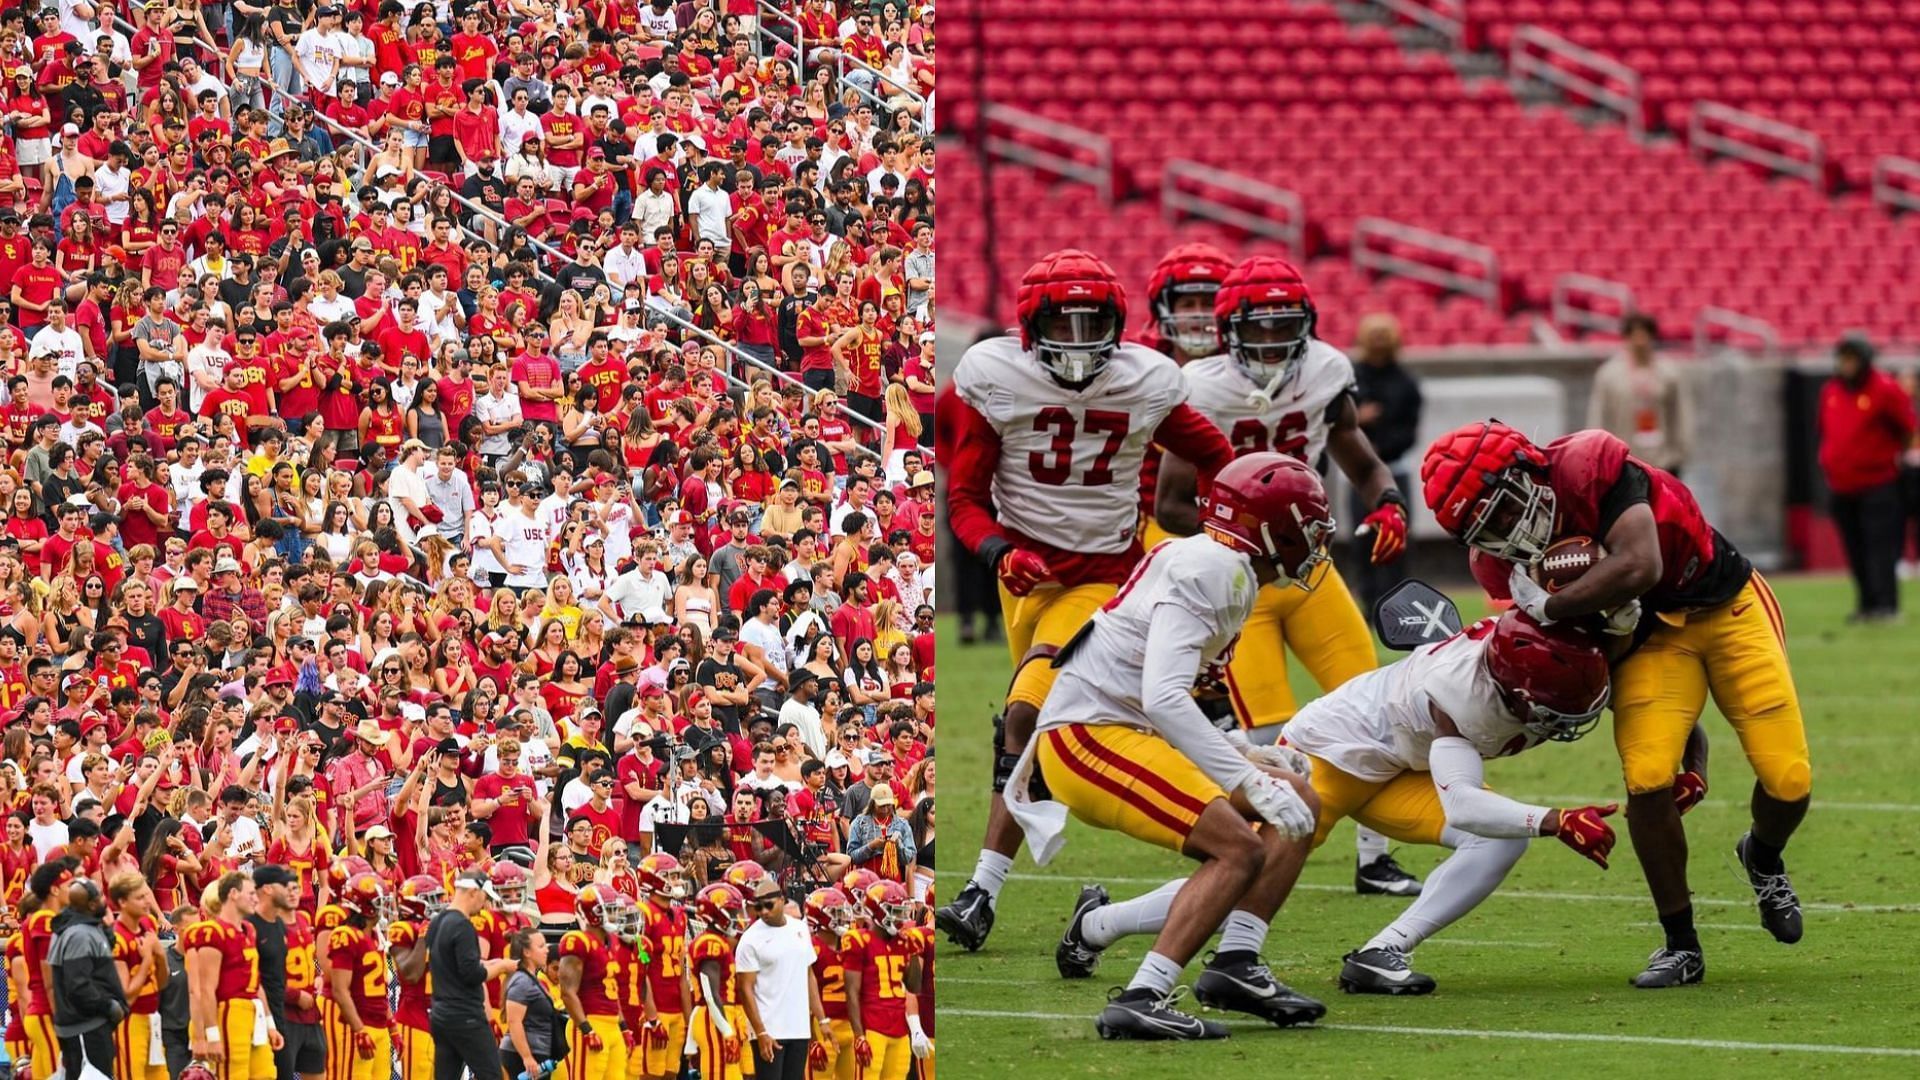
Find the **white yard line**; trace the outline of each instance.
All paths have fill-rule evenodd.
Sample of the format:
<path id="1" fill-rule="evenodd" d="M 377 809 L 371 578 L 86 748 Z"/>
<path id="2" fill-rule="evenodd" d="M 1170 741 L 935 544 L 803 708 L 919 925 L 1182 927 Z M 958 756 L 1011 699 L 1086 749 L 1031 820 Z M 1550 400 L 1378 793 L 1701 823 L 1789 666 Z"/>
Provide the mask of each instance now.
<path id="1" fill-rule="evenodd" d="M 1794 1053 L 1920 1057 L 1920 1047 L 1881 1047 L 1810 1043 L 1775 1043 L 1593 1033 L 1470 1029 L 1333 1023 L 1299 1030 L 1325 1030 L 1384 1035 L 1400 1035 L 1430 1038 L 1497 1039 L 1529 1041 L 1641 1045 L 1766 1053 Z M 1085 1014 L 942 1008 L 941 1015 L 1004 1020 L 1090 1021 L 1093 1014 Z M 1233 1026 L 1256 1027 L 1252 1022 Z"/>
<path id="2" fill-rule="evenodd" d="M 1811 805 L 1811 809 L 1850 812 L 1920 813 L 1920 804 L 1912 804 L 1877 802 L 1838 802 L 1821 799 L 1816 792 Z M 1624 802 L 1619 792 L 1607 795 L 1577 794 L 1511 795 L 1516 800 L 1553 805 L 1604 805 L 1610 802 Z M 1740 800 L 1717 803 L 1712 795 L 1700 806 L 1719 805 L 1729 807 L 1745 814 L 1747 807 L 1743 792 Z"/>

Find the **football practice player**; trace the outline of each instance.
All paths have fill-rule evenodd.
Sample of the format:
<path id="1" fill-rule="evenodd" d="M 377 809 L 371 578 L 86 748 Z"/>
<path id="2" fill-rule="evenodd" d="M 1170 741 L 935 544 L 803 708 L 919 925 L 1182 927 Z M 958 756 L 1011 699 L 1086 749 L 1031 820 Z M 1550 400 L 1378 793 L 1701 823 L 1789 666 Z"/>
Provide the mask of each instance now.
<path id="1" fill-rule="evenodd" d="M 1039 864 L 1058 853 L 1067 811 L 1088 824 L 1182 853 L 1201 865 L 1168 902 L 1169 917 L 1129 986 L 1112 998 L 1095 1022 L 1106 1038 L 1205 1039 L 1226 1037 L 1226 1027 L 1182 1012 L 1173 1006 L 1178 975 L 1218 927 L 1222 933 L 1219 950 L 1193 986 L 1202 1005 L 1247 1012 L 1281 1025 L 1308 1022 L 1324 1014 L 1324 1006 L 1278 983 L 1261 958 L 1268 926 L 1304 861 L 1319 802 L 1283 748 L 1236 745 L 1203 714 L 1190 691 L 1203 666 L 1227 662 L 1259 588 L 1275 581 L 1304 581 L 1326 560 L 1325 545 L 1335 526 L 1318 476 L 1296 458 L 1259 452 L 1236 459 L 1217 475 L 1205 500 L 1202 534 L 1160 543 L 1055 662 L 1059 678 L 1040 717 L 1038 735 L 1016 765 L 1008 785 L 1009 803 Z"/>
<path id="2" fill-rule="evenodd" d="M 1706 521 L 1691 491 L 1672 475 L 1632 456 L 1623 440 L 1601 430 L 1576 431 L 1541 448 L 1505 423 L 1470 423 L 1441 437 L 1428 449 L 1421 471 L 1425 500 L 1447 532 L 1471 547 L 1474 574 L 1495 598 L 1507 598 L 1542 624 L 1600 618 L 1616 633 L 1631 634 L 1631 650 L 1614 667 L 1614 736 L 1628 792 L 1627 823 L 1667 940 L 1632 983 L 1646 989 L 1697 983 L 1704 977 L 1704 957 L 1693 923 L 1686 873 L 1687 847 L 1680 811 L 1704 794 L 1704 779 L 1683 767 L 1683 754 L 1710 692 L 1733 728 L 1757 779 L 1751 798 L 1752 822 L 1734 848 L 1757 898 L 1761 923 L 1780 942 L 1792 944 L 1803 934 L 1801 910 L 1781 855 L 1808 808 L 1811 785 L 1810 756 L 1786 650 L 1782 614 L 1769 587 L 1740 553 Z M 1606 552 L 1587 572 L 1550 595 L 1527 571 L 1553 541 L 1572 537 L 1599 539 Z"/>
<path id="3" fill-rule="evenodd" d="M 1275 256 L 1253 256 L 1235 267 L 1215 294 L 1213 315 L 1223 350 L 1186 366 L 1192 404 L 1227 437 L 1237 453 L 1275 451 L 1296 457 L 1323 473 L 1330 457 L 1373 510 L 1362 525 L 1373 537 L 1370 558 L 1376 563 L 1396 561 L 1404 550 L 1407 526 L 1402 495 L 1358 424 L 1352 362 L 1342 352 L 1314 336 L 1317 315 L 1310 291 L 1296 267 Z M 1227 702 L 1244 728 L 1284 724 L 1298 709 L 1283 656 L 1292 650 L 1325 693 L 1376 666 L 1372 633 L 1340 574 L 1329 560 L 1304 587 L 1270 586 L 1261 592 L 1223 683 Z M 1393 860 L 1384 837 L 1363 826 L 1357 830 L 1356 891 L 1416 896 L 1421 883 Z M 1161 472 L 1155 514 L 1162 530 L 1148 535 L 1189 535 L 1198 529 L 1194 472 L 1189 464 L 1171 455 Z"/>
<path id="4" fill-rule="evenodd" d="M 1228 254 L 1212 244 L 1195 242 L 1178 244 L 1163 255 L 1150 276 L 1147 288 L 1150 310 L 1146 325 L 1135 337 L 1138 342 L 1167 355 L 1183 367 L 1192 361 L 1216 354 L 1221 346 L 1213 312 L 1215 295 L 1235 264 Z M 1149 548 L 1168 536 L 1153 520 L 1159 465 L 1164 451 L 1156 444 L 1148 446 L 1141 469 L 1140 487 L 1143 545 Z"/>
<path id="5" fill-rule="evenodd" d="M 1125 293 L 1108 264 L 1082 251 L 1068 249 L 1047 255 L 1024 274 L 1018 293 L 1019 335 L 993 338 L 969 348 L 937 402 L 939 459 L 948 465 L 948 513 L 957 539 L 998 573 L 1011 659 L 1017 668 L 1003 715 L 994 722 L 993 790 L 985 842 L 970 883 L 936 916 L 939 927 L 964 949 L 979 949 L 992 929 L 994 905 L 1022 836 L 1005 809 L 1002 791 L 1011 766 L 1025 748 L 1054 677 L 1050 657 L 1109 599 L 1139 560 L 1137 488 L 1148 443 L 1157 443 L 1195 463 L 1206 478 L 1233 457 L 1226 440 L 1189 405 L 1180 369 L 1162 354 L 1121 340 L 1127 312 Z"/>

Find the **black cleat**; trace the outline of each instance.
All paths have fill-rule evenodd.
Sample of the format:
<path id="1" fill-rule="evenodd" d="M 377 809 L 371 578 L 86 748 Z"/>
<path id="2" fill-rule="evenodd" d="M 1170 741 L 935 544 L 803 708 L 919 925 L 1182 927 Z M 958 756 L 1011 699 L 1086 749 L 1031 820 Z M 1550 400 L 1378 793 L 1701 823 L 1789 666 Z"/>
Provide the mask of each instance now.
<path id="1" fill-rule="evenodd" d="M 1655 989 L 1697 984 L 1704 980 L 1704 954 L 1698 950 L 1674 950 L 1662 947 L 1651 954 L 1646 970 L 1631 978 L 1630 982 L 1635 988 Z"/>
<path id="2" fill-rule="evenodd" d="M 1761 923 L 1777 941 L 1790 945 L 1801 940 L 1803 930 L 1801 907 L 1784 867 L 1777 873 L 1766 873 L 1756 868 L 1747 858 L 1753 835 L 1749 832 L 1737 842 L 1735 852 L 1756 895 Z"/>
<path id="3" fill-rule="evenodd" d="M 1193 991 L 1196 1002 L 1208 1008 L 1246 1013 L 1282 1027 L 1311 1023 L 1325 1015 L 1327 1007 L 1321 1002 L 1296 992 L 1275 978 L 1269 968 L 1258 955 L 1248 952 L 1231 954 L 1233 961 L 1221 956 L 1210 957 L 1206 968 L 1195 982 Z"/>
<path id="4" fill-rule="evenodd" d="M 1062 978 L 1077 979 L 1090 977 L 1096 968 L 1102 949 L 1087 944 L 1081 935 L 1082 922 L 1087 913 L 1111 903 L 1109 893 L 1098 883 L 1085 885 L 1080 892 L 1068 925 L 1056 949 L 1056 964 Z"/>
<path id="5" fill-rule="evenodd" d="M 1096 1029 L 1102 1038 L 1112 1040 L 1210 1040 L 1228 1038 L 1229 1032 L 1225 1026 L 1180 1011 L 1175 1005 L 1186 989 L 1177 987 L 1163 998 L 1148 989 L 1124 990 L 1116 989 L 1110 993 L 1108 1003 L 1095 1020 Z"/>
<path id="6" fill-rule="evenodd" d="M 936 910 L 935 919 L 938 929 L 946 933 L 950 942 L 970 951 L 978 951 L 984 944 L 993 927 L 995 916 L 990 897 L 985 890 L 970 880 L 965 888 L 947 905 Z"/>
<path id="7" fill-rule="evenodd" d="M 1348 993 L 1399 995 L 1424 995 L 1433 991 L 1437 985 L 1433 977 L 1413 971 L 1403 950 L 1387 947 L 1373 947 L 1354 951 L 1345 955 L 1338 981 L 1342 990 Z"/>
<path id="8" fill-rule="evenodd" d="M 1422 890 L 1422 883 L 1419 878 L 1407 871 L 1396 862 L 1390 852 L 1379 856 L 1366 864 L 1357 864 L 1355 879 L 1355 892 L 1360 895 L 1418 896 Z"/>

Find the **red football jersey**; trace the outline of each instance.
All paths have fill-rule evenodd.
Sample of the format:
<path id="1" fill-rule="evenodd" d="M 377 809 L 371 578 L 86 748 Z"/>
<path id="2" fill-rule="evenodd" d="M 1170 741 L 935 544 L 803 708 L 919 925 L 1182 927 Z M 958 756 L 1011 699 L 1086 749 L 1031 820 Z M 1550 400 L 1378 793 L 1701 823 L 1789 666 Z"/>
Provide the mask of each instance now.
<path id="1" fill-rule="evenodd" d="M 862 1022 L 867 1030 L 890 1037 L 907 1037 L 905 971 L 912 954 L 911 943 L 904 938 L 891 938 L 866 926 L 849 932 L 842 941 L 841 960 L 847 971 L 858 971 L 861 977 L 860 997 Z"/>
<path id="2" fill-rule="evenodd" d="M 196 923 L 187 928 L 181 938 L 182 949 L 190 956 L 195 949 L 210 948 L 220 953 L 219 975 L 215 991 L 217 1002 L 251 998 L 257 995 L 260 989 L 258 965 L 257 939 L 252 925 L 246 922 L 236 926 L 216 918 Z"/>
<path id="3" fill-rule="evenodd" d="M 645 967 L 646 977 L 651 986 L 657 1011 L 661 1013 L 681 1013 L 687 1008 L 682 993 L 682 979 L 687 963 L 687 922 L 684 909 L 672 904 L 662 905 L 659 900 L 651 898 L 641 905 L 649 960 Z"/>
<path id="4" fill-rule="evenodd" d="M 710 931 L 695 937 L 688 950 L 688 962 L 693 968 L 696 981 L 700 976 L 700 969 L 710 961 L 720 964 L 718 984 L 725 1005 L 737 1004 L 734 975 L 734 943 L 722 936 Z"/>
<path id="5" fill-rule="evenodd" d="M 329 941 L 329 966 L 334 971 L 346 970 L 349 974 L 349 992 L 363 1025 L 370 1027 L 389 1027 L 393 1019 L 388 996 L 388 963 L 384 950 L 374 933 L 349 925 L 343 925 L 332 931 Z"/>
<path id="6" fill-rule="evenodd" d="M 286 937 L 285 1016 L 290 1023 L 318 1023 L 320 1019 L 317 1003 L 322 994 L 318 981 L 316 962 L 317 937 L 313 921 L 305 912 L 295 911 L 286 919 Z M 311 994 L 315 1002 L 303 1007 L 297 1003 L 300 993 Z"/>
<path id="7" fill-rule="evenodd" d="M 129 929 L 125 924 L 115 921 L 112 928 L 112 956 L 115 961 L 126 964 L 130 972 L 139 965 L 141 957 L 141 940 L 146 932 L 157 930 L 157 921 L 148 916 L 137 931 Z M 138 997 L 129 1002 L 131 1013 L 149 1015 L 157 1012 L 160 992 L 150 979 Z"/>
<path id="8" fill-rule="evenodd" d="M 816 955 L 813 972 L 820 989 L 820 995 L 825 1014 L 831 1020 L 847 1020 L 847 1002 L 844 980 L 844 971 L 839 943 L 830 935 L 815 933 L 813 939 Z"/>
<path id="9" fill-rule="evenodd" d="M 430 1018 L 432 977 L 429 969 L 416 984 L 400 980 L 398 1003 L 395 1018 L 400 1025 L 419 1030 L 430 1030 Z M 425 929 L 424 925 L 401 921 L 388 924 L 386 932 L 388 944 L 395 950 L 408 949 L 420 940 Z"/>
<path id="10" fill-rule="evenodd" d="M 573 957 L 579 960 L 582 968 L 581 981 L 578 992 L 582 1007 L 589 1016 L 617 1017 L 621 1015 L 620 1003 L 624 997 L 621 980 L 624 967 L 613 950 L 586 931 L 574 930 L 566 933 L 560 941 L 559 954 L 562 959 Z"/>

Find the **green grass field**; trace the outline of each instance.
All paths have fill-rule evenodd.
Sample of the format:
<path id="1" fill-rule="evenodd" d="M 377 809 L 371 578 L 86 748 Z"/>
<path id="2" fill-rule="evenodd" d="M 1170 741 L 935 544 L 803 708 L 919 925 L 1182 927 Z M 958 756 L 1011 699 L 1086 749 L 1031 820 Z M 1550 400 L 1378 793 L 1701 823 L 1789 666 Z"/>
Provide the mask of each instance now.
<path id="1" fill-rule="evenodd" d="M 1782 947 L 1762 930 L 1730 850 L 1746 825 L 1752 776 L 1725 721 L 1710 704 L 1711 793 L 1687 818 L 1696 915 L 1709 966 L 1705 985 L 1660 992 L 1634 991 L 1626 982 L 1662 939 L 1623 823 L 1611 870 L 1603 871 L 1549 840 L 1535 845 L 1493 899 L 1420 949 L 1415 963 L 1441 983 L 1433 996 L 1406 999 L 1343 995 L 1334 983 L 1340 958 L 1392 918 L 1406 901 L 1352 894 L 1352 825 L 1342 824 L 1306 867 L 1300 887 L 1274 924 L 1267 955 L 1279 977 L 1329 1003 L 1329 1015 L 1318 1029 L 1284 1031 L 1242 1022 L 1223 1043 L 1178 1045 L 1101 1042 L 1090 1023 L 1111 985 L 1124 985 L 1150 941 L 1132 938 L 1109 950 L 1092 981 L 1059 980 L 1051 954 L 1079 885 L 1100 880 L 1121 900 L 1185 872 L 1176 856 L 1073 823 L 1065 851 L 1046 869 L 1021 856 L 1001 901 L 994 936 L 978 955 L 946 945 L 939 973 L 942 1063 L 953 1076 L 1201 1077 L 1254 1065 L 1298 1076 L 1753 1076 L 1766 1069 L 1779 1075 L 1920 1076 L 1920 980 L 1913 957 L 1920 930 L 1920 627 L 1848 628 L 1849 587 L 1832 577 L 1773 580 L 1782 605 L 1814 758 L 1814 804 L 1786 857 L 1806 910 L 1803 942 Z M 943 746 L 945 855 L 941 899 L 957 892 L 972 866 L 986 810 L 988 724 L 1005 687 L 1009 662 L 1003 645 L 961 647 L 943 626 L 943 681 L 950 732 Z M 1620 798 L 1618 761 L 1604 726 L 1587 740 L 1489 763 L 1489 783 L 1517 797 L 1556 805 Z M 1422 876 L 1445 854 L 1438 849 L 1400 848 L 1396 857 Z M 1908 586 L 1909 612 L 1920 606 L 1920 589 Z M 1295 687 L 1312 687 L 1295 668 Z"/>

